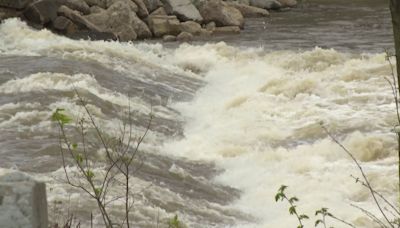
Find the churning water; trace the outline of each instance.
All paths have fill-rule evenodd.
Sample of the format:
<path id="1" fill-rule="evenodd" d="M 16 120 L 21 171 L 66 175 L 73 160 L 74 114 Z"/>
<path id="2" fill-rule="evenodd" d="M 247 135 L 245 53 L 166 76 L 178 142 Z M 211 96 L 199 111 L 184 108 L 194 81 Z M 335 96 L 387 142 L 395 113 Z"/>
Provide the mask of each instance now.
<path id="1" fill-rule="evenodd" d="M 276 14 L 276 32 L 256 33 L 257 20 L 249 22 L 249 31 L 226 42 L 205 42 L 168 47 L 155 43 L 125 43 L 94 41 L 76 41 L 55 35 L 46 30 L 34 31 L 15 18 L 0 24 L 0 167 L 21 169 L 47 181 L 50 213 L 53 221 L 61 221 L 68 207 L 85 225 L 96 206 L 80 193 L 65 184 L 57 143 L 58 128 L 49 120 L 55 108 L 65 108 L 71 116 L 78 117 L 83 111 L 74 93 L 74 87 L 88 100 L 88 106 L 103 130 L 111 134 L 116 134 L 125 118 L 124 111 L 131 107 L 134 113 L 135 132 L 140 135 L 144 130 L 151 110 L 155 116 L 151 130 L 142 148 L 144 165 L 134 177 L 133 184 L 136 193 L 133 215 L 136 227 L 157 227 L 157 217 L 162 221 L 176 214 L 190 227 L 295 227 L 296 219 L 288 215 L 287 204 L 274 202 L 274 195 L 282 183 L 289 186 L 288 193 L 301 199 L 297 209 L 311 216 L 318 208 L 327 207 L 337 216 L 360 227 L 374 227 L 374 223 L 350 204 L 358 205 L 378 215 L 377 209 L 365 188 L 353 180 L 349 175 L 360 176 L 355 165 L 338 145 L 332 142 L 319 125 L 320 121 L 360 160 L 375 188 L 394 203 L 397 197 L 397 164 L 395 136 L 392 129 L 396 122 L 395 107 L 390 88 L 384 77 L 390 77 L 391 69 L 385 58 L 384 47 L 391 48 L 390 25 L 387 12 L 380 2 L 374 9 L 368 0 L 366 6 L 351 5 L 347 9 L 349 18 L 360 6 L 358 20 L 347 22 L 335 20 L 329 37 L 327 18 L 316 24 L 304 27 L 305 33 L 296 32 L 296 22 L 287 25 L 293 32 L 279 30 L 286 22 L 283 14 Z M 301 43 L 309 39 L 305 34 L 317 35 L 318 31 L 325 36 L 314 43 Z M 104 155 L 94 144 L 93 153 L 100 163 Z M 345 32 L 346 25 L 354 33 L 368 34 L 357 39 Z M 341 33 L 354 39 L 347 44 L 337 40 Z M 115 204 L 112 211 L 115 216 L 121 216 L 121 205 Z M 337 8 L 321 4 L 313 5 L 328 12 Z M 264 37 L 273 40 L 264 44 L 249 37 Z M 303 11 L 299 9 L 288 14 L 301 15 Z M 372 25 L 372 31 L 357 25 Z M 331 49 L 314 47 L 323 44 Z M 314 226 L 311 219 L 305 227 Z M 376 17 L 368 15 L 375 9 Z M 339 227 L 343 225 L 332 222 L 332 226 Z"/>

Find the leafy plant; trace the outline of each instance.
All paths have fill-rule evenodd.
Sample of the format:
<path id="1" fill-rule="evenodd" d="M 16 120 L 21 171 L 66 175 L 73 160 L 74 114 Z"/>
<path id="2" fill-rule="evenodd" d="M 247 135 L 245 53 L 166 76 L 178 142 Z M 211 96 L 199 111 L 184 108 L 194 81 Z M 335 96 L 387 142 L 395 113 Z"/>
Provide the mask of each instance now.
<path id="1" fill-rule="evenodd" d="M 275 200 L 277 203 L 280 199 L 280 201 L 284 201 L 284 200 L 288 202 L 290 206 L 289 209 L 289 214 L 292 215 L 296 216 L 297 219 L 299 223 L 300 224 L 296 227 L 299 228 L 304 228 L 302 221 L 309 218 L 307 215 L 303 214 L 299 214 L 296 208 L 298 207 L 296 206 L 298 205 L 294 204 L 300 200 L 296 197 L 288 197 L 285 192 L 288 186 L 282 185 L 278 190 L 277 194 L 275 196 Z"/>

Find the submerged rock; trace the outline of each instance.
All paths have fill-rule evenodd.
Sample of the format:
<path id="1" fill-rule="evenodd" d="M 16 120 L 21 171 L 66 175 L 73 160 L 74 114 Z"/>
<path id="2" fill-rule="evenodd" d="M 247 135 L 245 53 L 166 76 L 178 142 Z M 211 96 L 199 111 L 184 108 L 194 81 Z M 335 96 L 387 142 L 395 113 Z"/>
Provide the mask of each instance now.
<path id="1" fill-rule="evenodd" d="M 176 36 L 170 35 L 164 35 L 163 37 L 163 41 L 166 42 L 172 42 L 176 41 Z"/>
<path id="2" fill-rule="evenodd" d="M 12 171 L 12 172 L 4 174 L 0 177 L 0 221 L 1 227 L 8 228 L 48 228 L 48 216 L 47 209 L 46 188 L 44 183 L 36 181 L 35 179 L 28 175 L 17 171 Z"/>

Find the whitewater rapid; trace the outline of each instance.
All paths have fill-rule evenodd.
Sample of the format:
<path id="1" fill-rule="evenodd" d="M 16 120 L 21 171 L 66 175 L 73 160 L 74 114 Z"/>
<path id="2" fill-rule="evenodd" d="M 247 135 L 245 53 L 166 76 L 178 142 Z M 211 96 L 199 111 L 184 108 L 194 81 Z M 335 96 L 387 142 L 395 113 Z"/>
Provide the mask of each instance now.
<path id="1" fill-rule="evenodd" d="M 118 112 L 109 111 L 110 107 L 125 109 L 131 106 L 138 115 L 138 132 L 143 131 L 142 120 L 153 109 L 160 127 L 152 130 L 145 142 L 144 149 L 152 154 L 154 161 L 163 156 L 166 169 L 160 169 L 158 175 L 168 173 L 182 180 L 193 178 L 193 189 L 154 182 L 146 176 L 135 178 L 135 191 L 141 191 L 140 186 L 151 186 L 139 196 L 135 213 L 139 227 L 153 227 L 156 216 L 167 218 L 176 214 L 191 227 L 238 227 L 242 228 L 265 227 L 295 227 L 296 219 L 288 214 L 288 204 L 275 202 L 274 196 L 281 185 L 289 185 L 288 193 L 299 197 L 298 210 L 312 217 L 306 223 L 306 227 L 314 226 L 314 211 L 326 206 L 335 215 L 360 227 L 375 227 L 373 222 L 349 204 L 358 205 L 378 215 L 378 211 L 366 189 L 349 176 L 360 176 L 356 166 L 339 146 L 332 142 L 319 125 L 320 121 L 360 160 L 374 188 L 395 203 L 398 191 L 397 174 L 396 141 L 392 129 L 396 122 L 395 107 L 390 87 L 384 77 L 390 77 L 391 70 L 384 53 L 347 53 L 318 47 L 303 51 L 273 51 L 262 48 L 230 46 L 222 42 L 198 45 L 183 44 L 176 48 L 166 48 L 159 44 L 106 42 L 100 41 L 77 41 L 58 36 L 44 30 L 35 31 L 14 18 L 0 25 L 0 58 L 12 62 L 12 56 L 29 63 L 31 56 L 52 63 L 47 58 L 59 59 L 70 65 L 60 64 L 52 67 L 64 72 L 31 71 L 28 66 L 3 66 L 0 70 L 0 123 L 2 147 L 0 153 L 8 155 L 3 165 L 9 168 L 13 164 L 24 164 L 23 157 L 14 156 L 6 149 L 17 153 L 22 147 L 31 153 L 19 153 L 40 163 L 44 159 L 58 160 L 57 148 L 51 138 L 56 136 L 50 117 L 55 108 L 64 107 L 73 117 L 81 111 L 72 92 L 75 87 L 93 99 L 90 109 L 107 132 L 117 133 L 123 119 Z M 58 166 L 34 175 L 47 181 L 50 208 L 60 202 L 72 201 L 75 211 L 83 211 L 96 206 L 81 199 L 80 195 L 62 182 L 63 172 Z M 94 70 L 98 65 L 111 72 L 116 75 L 102 75 Z M 196 186 L 209 190 L 208 195 L 196 195 Z M 48 146 L 34 144 L 37 138 L 45 138 Z M 340 228 L 344 225 L 329 221 L 329 225 Z M 213 175 L 202 174 L 214 169 L 218 170 Z M 83 67 L 94 63 L 91 72 Z M 23 147 L 14 146 L 20 142 L 24 143 Z M 119 214 L 117 206 L 112 213 Z"/>

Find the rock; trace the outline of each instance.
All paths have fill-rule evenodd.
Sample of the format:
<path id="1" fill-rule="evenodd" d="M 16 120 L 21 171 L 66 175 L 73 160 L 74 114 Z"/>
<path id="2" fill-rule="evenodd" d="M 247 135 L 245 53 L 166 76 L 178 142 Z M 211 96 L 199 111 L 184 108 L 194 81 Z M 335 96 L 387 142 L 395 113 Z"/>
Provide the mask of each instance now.
<path id="1" fill-rule="evenodd" d="M 137 13 L 139 9 L 135 2 L 134 2 L 130 0 L 108 0 L 107 3 L 107 10 L 112 11 L 114 12 L 125 8 L 126 9 L 130 10 L 136 13 Z"/>
<path id="2" fill-rule="evenodd" d="M 28 4 L 32 2 L 32 0 L 0 0 L 0 7 L 5 7 L 15 9 L 24 9 Z"/>
<path id="3" fill-rule="evenodd" d="M 66 0 L 65 4 L 64 5 L 68 6 L 70 9 L 79 11 L 86 15 L 89 14 L 90 14 L 90 8 L 88 4 L 85 1 L 81 0 Z"/>
<path id="4" fill-rule="evenodd" d="M 180 33 L 180 23 L 176 16 L 166 16 L 156 15 L 154 16 L 150 16 L 148 19 L 149 26 L 152 32 L 155 37 L 161 37 L 165 35 L 176 35 Z"/>
<path id="5" fill-rule="evenodd" d="M 265 17 L 269 16 L 269 12 L 265 9 L 260 8 L 243 4 L 238 3 L 234 2 L 229 2 L 228 5 L 235 8 L 240 11 L 243 16 L 246 17 Z"/>
<path id="6" fill-rule="evenodd" d="M 46 188 L 44 183 L 37 181 L 33 178 L 23 173 L 15 171 L 12 171 L 0 176 L 0 223 L 2 228 L 48 228 L 47 200 L 46 195 Z"/>
<path id="7" fill-rule="evenodd" d="M 185 32 L 181 32 L 176 38 L 177 41 L 184 42 L 188 42 L 192 40 L 193 39 L 193 35 L 191 33 Z"/>
<path id="8" fill-rule="evenodd" d="M 176 41 L 176 36 L 170 35 L 164 35 L 163 37 L 163 41 L 166 42 L 172 42 Z"/>
<path id="9" fill-rule="evenodd" d="M 129 41 L 134 40 L 138 38 L 148 38 L 152 36 L 152 34 L 150 30 L 147 26 L 135 13 L 134 9 L 138 9 L 135 3 L 128 0 L 117 0 L 106 10 L 102 11 L 98 13 L 92 14 L 85 16 L 86 19 L 98 27 L 104 32 L 109 32 L 114 34 L 118 37 L 120 41 Z"/>
<path id="10" fill-rule="evenodd" d="M 280 2 L 276 0 L 250 0 L 250 5 L 256 7 L 266 9 L 280 9 L 282 6 Z"/>
<path id="11" fill-rule="evenodd" d="M 162 15 L 167 16 L 167 14 L 164 8 L 165 7 L 159 7 L 159 8 L 155 10 L 150 14 L 151 16 L 158 15 Z"/>
<path id="12" fill-rule="evenodd" d="M 212 21 L 208 23 L 207 23 L 205 27 L 207 31 L 213 31 L 216 27 L 216 23 Z"/>
<path id="13" fill-rule="evenodd" d="M 21 13 L 21 12 L 14 9 L 8 8 L 0 8 L 0 23 L 3 20 L 10 18 L 17 17 L 19 17 Z"/>
<path id="14" fill-rule="evenodd" d="M 233 7 L 229 6 L 225 3 L 220 0 L 207 0 L 202 4 L 201 4 L 199 8 L 200 12 L 203 17 L 205 22 L 207 23 L 213 21 L 215 22 L 217 26 L 236 26 L 243 27 L 244 25 L 244 20 L 243 16 L 240 11 Z"/>
<path id="15" fill-rule="evenodd" d="M 141 18 L 145 18 L 150 15 L 149 14 L 149 13 L 146 6 L 143 1 L 144 0 L 133 0 L 136 4 L 138 6 L 138 10 L 137 15 Z"/>
<path id="16" fill-rule="evenodd" d="M 201 25 L 193 21 L 185 21 L 187 22 L 182 22 L 180 25 L 180 31 L 185 32 L 187 32 L 194 35 L 198 35 L 201 31 L 202 28 Z"/>
<path id="17" fill-rule="evenodd" d="M 85 0 L 86 3 L 90 6 L 98 6 L 104 9 L 108 8 L 107 7 L 107 0 Z"/>
<path id="18" fill-rule="evenodd" d="M 54 20 L 57 16 L 57 11 L 61 4 L 61 2 L 60 1 L 48 0 L 40 0 L 34 2 L 28 6 L 25 10 L 23 14 L 24 16 L 29 22 L 34 23 L 41 25 L 44 25 Z"/>
<path id="19" fill-rule="evenodd" d="M 278 0 L 282 6 L 283 7 L 296 7 L 297 5 L 298 4 L 296 0 Z"/>
<path id="20" fill-rule="evenodd" d="M 53 23 L 53 28 L 58 31 L 61 32 L 66 35 L 71 35 L 77 32 L 78 30 L 78 26 L 74 24 L 71 20 L 63 16 L 60 16 L 56 18 Z"/>
<path id="21" fill-rule="evenodd" d="M 208 36 L 212 35 L 212 31 L 210 31 L 206 29 L 201 29 L 199 35 L 200 36 L 204 36 L 202 37 L 207 36 Z"/>
<path id="22" fill-rule="evenodd" d="M 237 3 L 240 4 L 250 5 L 250 0 L 229 0 L 225 2 Z"/>
<path id="23" fill-rule="evenodd" d="M 158 8 L 163 6 L 161 2 L 159 1 L 161 0 L 143 0 L 144 5 L 145 4 L 148 11 L 150 13 L 157 9 L 158 9 Z"/>
<path id="24" fill-rule="evenodd" d="M 98 6 L 93 6 L 91 7 L 90 8 L 90 14 L 92 14 L 101 13 L 105 11 L 106 10 Z"/>
<path id="25" fill-rule="evenodd" d="M 226 26 L 222 27 L 216 27 L 213 32 L 212 34 L 220 35 L 225 34 L 236 34 L 240 33 L 240 28 L 237 26 Z"/>
<path id="26" fill-rule="evenodd" d="M 104 32 L 99 27 L 92 23 L 81 15 L 80 14 L 79 12 L 71 9 L 66 6 L 61 6 L 58 10 L 58 14 L 61 16 L 63 16 L 69 19 L 77 25 L 95 32 Z"/>
<path id="27" fill-rule="evenodd" d="M 163 0 L 165 10 L 166 10 L 167 14 L 171 14 L 175 15 L 182 21 L 186 21 L 191 20 L 200 22 L 204 21 L 198 10 L 191 2 L 190 0 Z"/>

